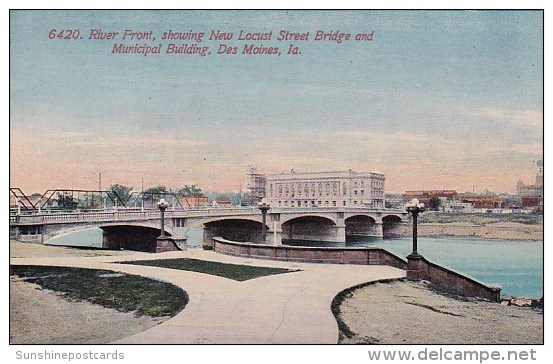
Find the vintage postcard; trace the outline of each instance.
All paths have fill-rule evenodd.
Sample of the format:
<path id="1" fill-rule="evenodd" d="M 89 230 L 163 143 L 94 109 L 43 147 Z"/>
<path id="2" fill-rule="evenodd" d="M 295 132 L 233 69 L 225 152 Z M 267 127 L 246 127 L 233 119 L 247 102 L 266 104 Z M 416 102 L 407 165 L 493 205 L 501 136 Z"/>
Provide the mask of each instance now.
<path id="1" fill-rule="evenodd" d="M 543 344 L 544 180 L 544 12 L 540 10 L 10 10 L 10 102 L 10 344 L 116 344 L 122 346 L 73 353 L 17 351 L 21 359 L 125 359 L 126 344 L 378 344 L 408 345 Z M 409 351 L 370 351 L 370 361 L 391 353 L 407 360 L 523 360 L 536 357 L 535 346 L 506 347 L 472 356 L 457 346 L 446 352 L 416 347 Z"/>

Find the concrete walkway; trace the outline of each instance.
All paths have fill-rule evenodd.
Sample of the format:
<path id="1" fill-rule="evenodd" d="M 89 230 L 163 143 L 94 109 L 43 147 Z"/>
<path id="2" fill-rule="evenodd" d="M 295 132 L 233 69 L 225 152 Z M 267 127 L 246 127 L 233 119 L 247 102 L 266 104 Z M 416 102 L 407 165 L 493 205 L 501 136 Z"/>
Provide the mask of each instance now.
<path id="1" fill-rule="evenodd" d="M 137 253 L 121 256 L 38 258 L 11 258 L 10 263 L 20 265 L 44 265 L 107 269 L 167 281 L 180 287 L 188 293 L 190 300 L 185 309 L 172 318 L 155 327 L 115 342 L 121 344 L 316 344 L 335 344 L 338 340 L 338 327 L 330 308 L 331 302 L 335 295 L 343 289 L 368 281 L 405 277 L 405 271 L 387 266 L 374 266 L 294 263 L 232 257 L 198 249 L 190 249 L 186 251 L 155 254 Z M 241 282 L 206 274 L 162 268 L 112 263 L 128 260 L 150 260 L 167 258 L 192 258 L 227 263 L 295 269 L 302 271 L 268 276 Z"/>

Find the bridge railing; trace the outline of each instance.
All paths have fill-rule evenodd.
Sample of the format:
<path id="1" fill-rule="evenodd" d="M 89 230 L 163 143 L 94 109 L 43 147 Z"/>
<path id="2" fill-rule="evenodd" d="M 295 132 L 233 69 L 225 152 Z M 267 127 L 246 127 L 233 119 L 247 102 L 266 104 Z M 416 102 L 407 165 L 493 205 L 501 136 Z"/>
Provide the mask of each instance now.
<path id="1" fill-rule="evenodd" d="M 58 212 L 54 213 L 28 214 L 10 215 L 10 224 L 30 224 L 53 223 L 68 222 L 91 221 L 134 220 L 143 220 L 156 219 L 160 218 L 160 213 L 158 209 L 136 210 L 119 209 L 121 210 L 103 211 Z M 165 215 L 169 218 L 173 217 L 177 217 L 216 216 L 227 216 L 242 215 L 261 214 L 257 208 L 226 208 L 203 208 L 167 210 Z"/>
<path id="2" fill-rule="evenodd" d="M 30 224 L 53 223 L 87 221 L 140 220 L 159 219 L 160 213 L 158 209 L 114 209 L 110 210 L 74 211 L 65 211 L 47 212 L 27 214 L 10 214 L 10 224 Z M 166 210 L 166 217 L 171 218 L 201 217 L 216 216 L 229 216 L 260 215 L 261 213 L 257 207 L 197 207 L 181 209 L 170 209 Z M 286 208 L 279 207 L 273 208 L 268 213 L 318 213 L 339 212 L 390 213 L 401 214 L 406 212 L 399 210 L 379 210 L 369 209 L 362 207 L 358 208 L 352 207 L 343 208 L 329 207 L 308 207 Z"/>

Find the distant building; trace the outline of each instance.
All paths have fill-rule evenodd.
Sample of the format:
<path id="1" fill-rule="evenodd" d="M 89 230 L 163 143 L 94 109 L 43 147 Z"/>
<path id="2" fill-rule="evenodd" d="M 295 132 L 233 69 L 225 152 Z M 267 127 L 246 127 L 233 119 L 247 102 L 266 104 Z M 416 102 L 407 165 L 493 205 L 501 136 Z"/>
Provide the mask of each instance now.
<path id="1" fill-rule="evenodd" d="M 309 207 L 313 206 L 326 207 L 366 207 L 380 209 L 385 208 L 385 199 L 384 186 L 385 178 L 383 174 L 371 172 L 358 172 L 350 170 L 346 171 L 297 173 L 292 170 L 290 173 L 272 174 L 266 176 L 265 200 L 273 206 L 278 207 Z"/>
<path id="2" fill-rule="evenodd" d="M 180 201 L 182 207 L 190 207 L 207 206 L 208 204 L 208 198 L 204 196 L 200 197 L 182 197 Z"/>
<path id="3" fill-rule="evenodd" d="M 521 180 L 519 180 L 516 186 L 516 191 L 518 200 L 520 204 L 523 209 L 532 209 L 538 211 L 543 211 L 543 161 L 537 161 L 538 172 L 536 173 L 535 184 L 531 185 L 527 185 Z"/>
<path id="4" fill-rule="evenodd" d="M 471 204 L 475 208 L 483 208 L 490 209 L 499 208 L 503 207 L 503 199 L 496 196 L 476 196 L 472 197 L 466 197 L 462 198 L 461 203 L 467 203 Z"/>
<path id="5" fill-rule="evenodd" d="M 225 207 L 226 206 L 232 206 L 232 202 L 230 200 L 216 199 L 217 200 L 213 200 L 212 205 L 213 206 Z"/>
<path id="6" fill-rule="evenodd" d="M 421 191 L 408 191 L 404 192 L 403 197 L 403 202 L 406 203 L 417 197 L 420 203 L 424 203 L 427 207 L 431 205 L 431 200 L 437 198 L 442 201 L 444 200 L 449 201 L 456 200 L 458 194 L 456 190 L 425 190 Z"/>
<path id="7" fill-rule="evenodd" d="M 385 194 L 385 206 L 386 208 L 395 209 L 403 209 L 404 207 L 404 203 L 401 194 Z"/>
<path id="8" fill-rule="evenodd" d="M 253 202 L 255 204 L 261 201 L 264 196 L 265 198 L 266 190 L 265 192 L 266 182 L 266 175 L 257 172 L 257 168 L 251 165 L 247 167 L 247 183 L 246 187 L 249 191 Z"/>
<path id="9" fill-rule="evenodd" d="M 24 196 L 16 197 L 11 191 L 9 194 L 9 200 L 10 208 L 16 208 L 19 202 L 20 207 L 25 208 L 31 208 L 31 204 L 34 206 L 38 206 L 39 203 L 42 202 L 42 196 L 39 194 L 33 194 L 28 196 Z"/>
<path id="10" fill-rule="evenodd" d="M 446 212 L 457 212 L 470 213 L 474 211 L 473 206 L 471 203 L 458 201 L 450 201 L 445 204 L 444 205 L 443 211 Z"/>

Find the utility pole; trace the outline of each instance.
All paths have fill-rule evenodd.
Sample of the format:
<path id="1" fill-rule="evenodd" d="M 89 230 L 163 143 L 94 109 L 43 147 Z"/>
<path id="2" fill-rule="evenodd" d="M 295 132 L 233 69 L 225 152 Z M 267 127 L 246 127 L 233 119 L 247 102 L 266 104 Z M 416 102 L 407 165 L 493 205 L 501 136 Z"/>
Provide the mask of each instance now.
<path id="1" fill-rule="evenodd" d="M 242 188 L 240 183 L 239 188 L 239 204 L 237 205 L 242 206 Z"/>
<path id="2" fill-rule="evenodd" d="M 102 189 L 101 174 L 101 172 L 99 172 L 98 177 L 98 190 L 101 191 Z"/>

